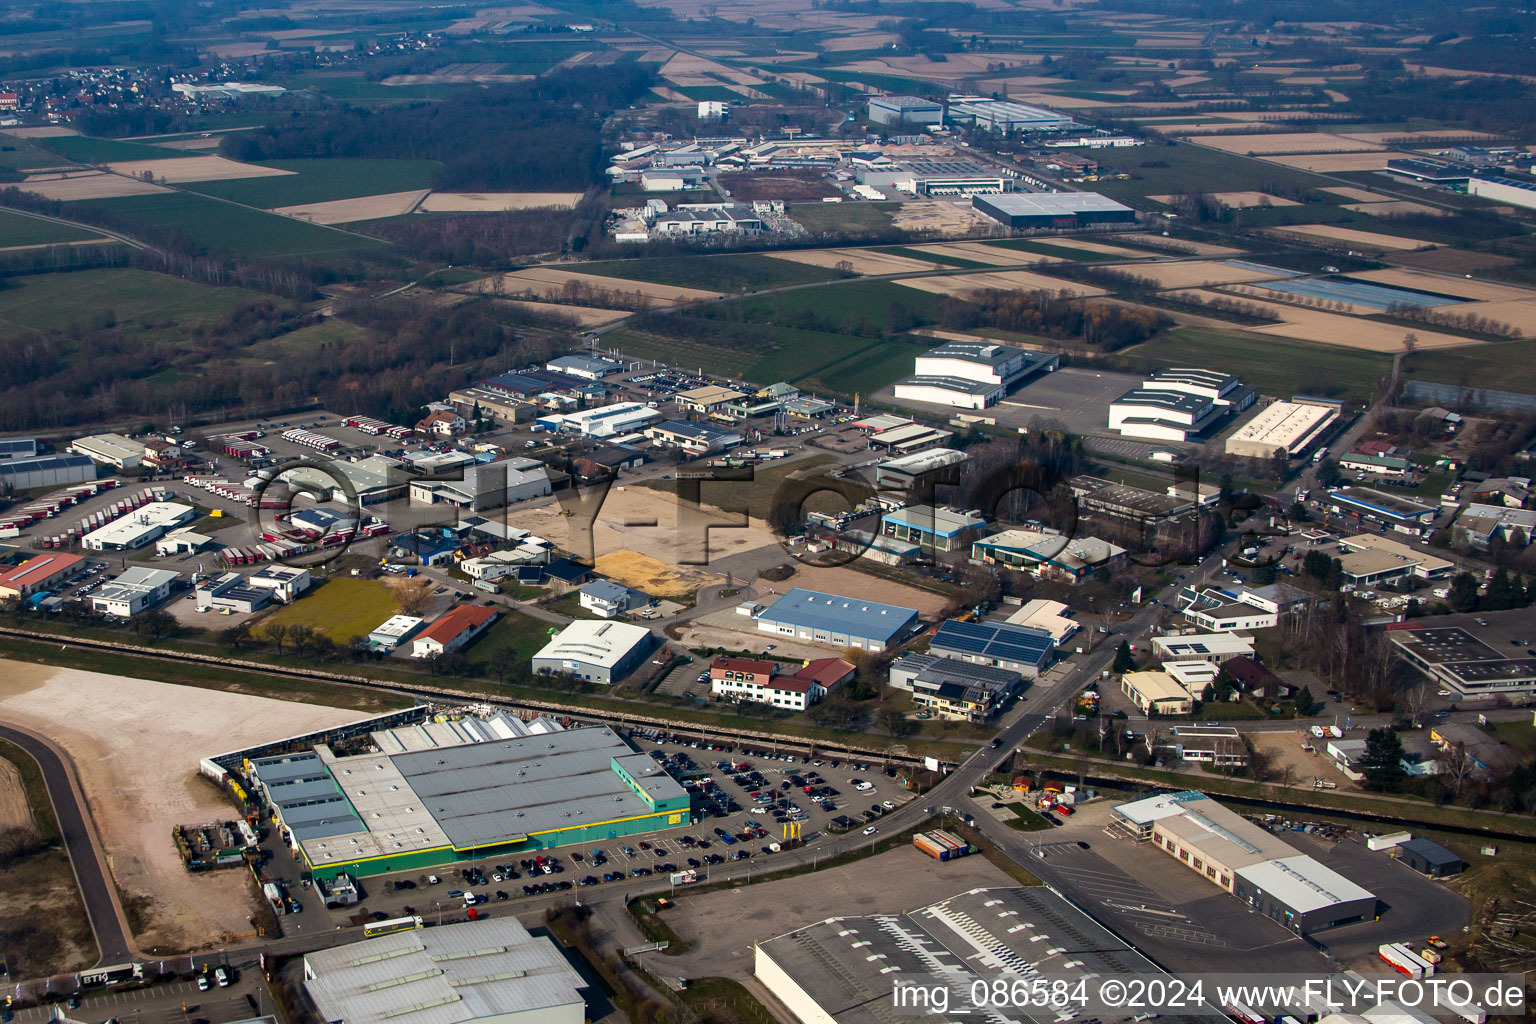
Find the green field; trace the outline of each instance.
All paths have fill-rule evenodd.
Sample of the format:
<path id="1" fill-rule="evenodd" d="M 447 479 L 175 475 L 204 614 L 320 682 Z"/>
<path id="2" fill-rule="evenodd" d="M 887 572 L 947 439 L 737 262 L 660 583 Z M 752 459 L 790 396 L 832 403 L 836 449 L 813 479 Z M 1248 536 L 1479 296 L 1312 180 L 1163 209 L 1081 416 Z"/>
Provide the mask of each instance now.
<path id="1" fill-rule="evenodd" d="M 0 209 L 0 247 L 24 246 L 67 243 L 100 237 L 99 233 Z"/>
<path id="2" fill-rule="evenodd" d="M 1391 355 L 1298 342 L 1241 331 L 1199 327 L 1181 327 L 1156 340 L 1125 350 L 1120 354 L 1136 359 L 1146 358 L 1163 365 L 1200 366 L 1239 374 L 1245 383 L 1266 394 L 1287 395 L 1302 392 L 1318 393 L 1331 381 L 1331 396 L 1367 401 L 1373 397 L 1380 379 L 1391 371 Z"/>
<path id="3" fill-rule="evenodd" d="M 229 252 L 246 258 L 334 255 L 384 249 L 383 242 L 190 193 L 175 192 L 90 201 L 92 205 L 148 226 L 181 231 L 208 252 Z"/>
<path id="4" fill-rule="evenodd" d="M 708 311 L 716 318 L 782 325 L 795 325 L 798 317 L 816 317 L 822 322 L 837 321 L 842 332 L 869 325 L 879 329 L 906 329 L 915 325 L 898 322 L 907 317 L 915 317 L 924 323 L 931 322 L 936 295 L 891 282 L 853 280 L 840 283 L 779 294 L 760 296 L 712 306 Z"/>
<path id="5" fill-rule="evenodd" d="M 13 171 L 56 166 L 62 164 L 59 156 L 36 145 L 32 141 L 6 135 L 0 138 L 0 169 Z"/>
<path id="6" fill-rule="evenodd" d="M 428 188 L 437 163 L 427 160 L 350 159 L 303 159 L 266 162 L 260 165 L 296 172 L 288 175 L 190 183 L 182 187 L 197 193 L 265 209 L 416 190 Z"/>
<path id="7" fill-rule="evenodd" d="M 156 273 L 126 268 L 34 275 L 10 279 L 10 287 L 0 291 L 0 325 L 10 328 L 57 329 L 105 311 L 112 313 L 118 325 L 153 331 L 148 323 L 182 326 L 215 320 L 240 304 L 268 298 L 240 288 L 207 286 Z"/>
<path id="8" fill-rule="evenodd" d="M 835 271 L 759 254 L 739 254 L 715 256 L 702 255 L 607 261 L 574 264 L 564 268 L 576 272 L 674 286 L 725 292 L 747 291 L 835 280 L 842 276 Z"/>
<path id="9" fill-rule="evenodd" d="M 931 342 L 894 339 L 872 343 L 869 347 L 800 380 L 802 386 L 817 388 L 851 397 L 855 394 L 865 396 L 912 373 L 915 357 L 933 347 Z"/>
<path id="10" fill-rule="evenodd" d="M 400 605 L 390 587 L 379 581 L 339 577 L 320 582 L 300 599 L 262 620 L 261 626 L 276 624 L 286 626 L 307 625 L 326 635 L 339 644 L 349 644 L 353 637 L 364 636 L 400 610 Z"/>
<path id="11" fill-rule="evenodd" d="M 880 252 L 935 263 L 945 267 L 964 269 L 993 270 L 996 266 L 953 255 L 928 252 L 904 246 L 883 246 L 872 251 Z"/>
<path id="12" fill-rule="evenodd" d="M 290 359 L 312 358 L 331 346 L 345 345 L 366 336 L 368 332 L 365 328 L 336 318 L 328 318 L 259 342 L 244 349 L 238 361 L 245 365 L 268 365 Z"/>
<path id="13" fill-rule="evenodd" d="M 1190 189 L 1195 182 L 1205 192 L 1264 190 L 1277 186 L 1317 188 L 1331 184 L 1330 180 L 1311 173 L 1186 143 L 1171 145 L 1150 145 L 1112 152 L 1103 150 L 1090 151 L 1066 150 L 1098 159 L 1109 169 L 1130 173 L 1131 180 L 1102 179 L 1093 185 L 1094 190 L 1114 198 L 1177 194 Z"/>
<path id="14" fill-rule="evenodd" d="M 1484 344 L 1452 349 L 1415 352 L 1404 360 L 1402 371 L 1403 378 L 1518 392 L 1536 392 L 1536 339 Z"/>
<path id="15" fill-rule="evenodd" d="M 78 163 L 90 164 L 172 158 L 187 156 L 186 152 L 142 143 L 80 136 L 57 136 L 35 141 L 42 146 Z"/>
<path id="16" fill-rule="evenodd" d="M 318 73 L 294 76 L 283 81 L 284 86 L 291 90 L 311 90 L 360 106 L 379 106 L 395 103 L 442 98 L 450 87 L 437 85 L 413 85 L 391 86 L 365 79 L 361 72 L 344 72 L 334 74 Z"/>
<path id="17" fill-rule="evenodd" d="M 497 652 L 503 649 L 512 649 L 521 661 L 527 661 L 548 643 L 550 624 L 519 612 L 512 612 L 502 616 L 479 636 L 466 651 L 472 671 L 476 676 L 491 677 L 490 664 Z"/>
<path id="18" fill-rule="evenodd" d="M 802 201 L 789 204 L 787 214 L 813 235 L 826 233 L 879 231 L 892 227 L 892 214 L 899 204 L 859 202 L 825 203 Z"/>

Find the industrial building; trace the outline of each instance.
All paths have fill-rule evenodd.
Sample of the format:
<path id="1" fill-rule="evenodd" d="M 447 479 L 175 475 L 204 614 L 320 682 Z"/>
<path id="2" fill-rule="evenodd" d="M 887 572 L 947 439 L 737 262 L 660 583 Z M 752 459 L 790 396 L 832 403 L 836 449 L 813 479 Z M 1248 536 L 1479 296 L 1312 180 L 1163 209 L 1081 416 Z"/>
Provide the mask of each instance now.
<path id="1" fill-rule="evenodd" d="M 423 504 L 445 503 L 473 511 L 492 509 L 551 494 L 553 486 L 546 466 L 538 460 L 524 457 L 513 457 L 501 461 L 468 465 L 462 467 L 460 480 L 426 479 L 411 481 L 409 492 L 412 502 Z"/>
<path id="2" fill-rule="evenodd" d="M 867 107 L 867 117 L 871 123 L 891 126 L 918 125 L 933 127 L 942 125 L 944 117 L 943 103 L 909 95 L 888 95 L 870 98 Z"/>
<path id="3" fill-rule="evenodd" d="M 625 368 L 623 363 L 616 360 L 589 354 L 575 354 L 558 357 L 547 362 L 545 368 L 550 371 L 595 380 L 622 372 Z"/>
<path id="4" fill-rule="evenodd" d="M 900 421 L 900 425 L 877 431 L 869 437 L 867 444 L 871 450 L 893 452 L 904 455 L 947 445 L 953 438 L 953 432 L 908 421 Z"/>
<path id="5" fill-rule="evenodd" d="M 957 1007 L 974 985 L 989 985 L 1000 977 L 1021 980 L 1060 976 L 1134 976 L 1155 982 L 1164 972 L 1056 892 L 1045 886 L 972 889 L 931 905 L 901 914 L 831 918 L 755 944 L 754 975 L 803 1024 L 890 1024 L 906 1015 L 939 1017 L 930 1010 L 896 1007 L 894 978 L 940 980 L 950 986 Z M 1010 1010 L 986 1015 L 997 1020 L 1035 1019 Z M 1112 1014 L 1102 1018 L 1110 1022 L 1122 1019 Z"/>
<path id="6" fill-rule="evenodd" d="M 936 631 L 929 644 L 929 653 L 971 664 L 995 667 L 1015 672 L 1027 679 L 1035 679 L 1050 663 L 1053 656 L 1054 642 L 1052 634 L 1046 630 L 997 621 L 968 622 L 948 619 Z"/>
<path id="7" fill-rule="evenodd" d="M 995 132 L 1028 132 L 1057 131 L 1072 127 L 1075 123 L 1069 115 L 1043 108 L 1007 100 L 1000 100 L 978 96 L 960 96 L 950 98 L 947 115 L 951 123 L 972 125 L 980 129 Z"/>
<path id="8" fill-rule="evenodd" d="M 1231 413 L 1240 412 L 1252 405 L 1256 398 L 1255 392 L 1230 374 L 1190 368 L 1176 368 L 1157 372 L 1109 405 L 1108 427 L 1124 436 L 1142 439 L 1183 442 L 1201 436 Z"/>
<path id="9" fill-rule="evenodd" d="M 1345 486 L 1327 491 L 1325 502 L 1331 512 L 1377 523 L 1397 532 L 1418 536 L 1431 526 L 1437 512 L 1435 508 L 1406 497 L 1386 493 L 1370 488 Z"/>
<path id="10" fill-rule="evenodd" d="M 937 482 L 948 467 L 957 466 L 967 461 L 968 457 L 964 452 L 946 448 L 936 448 L 880 462 L 875 466 L 875 483 L 878 490 L 911 493 L 919 491 L 927 484 Z M 959 471 L 955 470 L 952 475 L 958 481 Z"/>
<path id="11" fill-rule="evenodd" d="M 1529 182 L 1503 177 L 1477 175 L 1470 178 L 1467 184 L 1468 194 L 1499 202 L 1505 202 L 1528 209 L 1536 209 L 1536 186 Z"/>
<path id="12" fill-rule="evenodd" d="M 759 631 L 803 640 L 872 651 L 879 651 L 905 638 L 918 624 L 918 612 L 914 609 L 797 588 L 793 588 L 766 608 L 750 604 L 737 607 L 738 611 L 752 616 Z"/>
<path id="13" fill-rule="evenodd" d="M 1527 647 L 1509 647 L 1508 653 L 1495 648 L 1459 625 L 1439 628 L 1409 628 L 1389 630 L 1388 636 L 1404 659 L 1439 684 L 1463 696 L 1494 694 L 1536 696 L 1536 657 L 1531 657 Z"/>
<path id="14" fill-rule="evenodd" d="M 71 452 L 89 457 L 96 462 L 120 470 L 136 468 L 141 464 L 145 450 L 143 445 L 119 434 L 109 433 L 78 438 L 68 447 Z"/>
<path id="15" fill-rule="evenodd" d="M 894 387 L 894 397 L 903 400 L 975 409 L 985 408 L 996 403 L 1011 389 L 1034 375 L 1053 371 L 1059 367 L 1060 354 L 1032 352 L 996 343 L 959 341 L 947 343 L 914 359 L 914 375 L 897 382 Z"/>
<path id="16" fill-rule="evenodd" d="M 1338 465 L 1342 470 L 1383 476 L 1406 476 L 1413 467 L 1409 452 L 1396 446 L 1376 441 L 1368 441 L 1360 444 L 1338 457 Z"/>
<path id="17" fill-rule="evenodd" d="M 460 649 L 468 644 L 492 624 L 499 613 L 495 608 L 461 603 L 439 618 L 413 639 L 412 656 L 418 658 L 430 658 Z"/>
<path id="18" fill-rule="evenodd" d="M 1121 690 L 1142 714 L 1177 715 L 1189 714 L 1192 710 L 1194 698 L 1186 685 L 1169 672 L 1161 671 L 1130 671 L 1121 676 Z"/>
<path id="19" fill-rule="evenodd" d="M 1455 571 L 1455 564 L 1451 561 L 1382 536 L 1371 534 L 1360 534 L 1340 539 L 1340 559 L 1344 583 L 1360 587 L 1373 586 L 1405 577 L 1429 580 L 1448 577 Z"/>
<path id="20" fill-rule="evenodd" d="M 551 414 L 538 417 L 537 424 L 539 429 L 577 434 L 590 437 L 609 437 L 636 432 L 648 424 L 662 418 L 657 410 L 641 403 L 633 402 L 622 402 L 611 405 L 565 414 Z"/>
<path id="21" fill-rule="evenodd" d="M 1454 532 L 1457 540 L 1463 540 L 1475 549 L 1486 550 L 1496 536 L 1520 548 L 1528 545 L 1536 531 L 1536 511 L 1491 504 L 1471 503 L 1462 509 L 1454 523 Z M 0 474 L 3 474 L 4 464 L 0 462 Z"/>
<path id="22" fill-rule="evenodd" d="M 189 522 L 197 515 L 193 506 L 176 502 L 156 501 L 143 506 L 82 536 L 81 543 L 85 549 L 95 551 L 121 551 L 132 550 L 148 545 L 170 530 Z"/>
<path id="23" fill-rule="evenodd" d="M 914 196 L 945 197 L 980 195 L 995 195 L 1011 191 L 1014 182 L 1011 173 L 967 159 L 911 159 L 898 162 L 883 160 L 866 162 L 855 174 L 860 185 L 884 192 L 894 189 Z"/>
<path id="24" fill-rule="evenodd" d="M 25 600 L 36 594 L 46 592 L 76 575 L 85 568 L 85 563 L 81 556 L 60 552 L 35 555 L 15 566 L 7 566 L 0 570 L 0 598 L 12 598 Z"/>
<path id="25" fill-rule="evenodd" d="M 1228 455 L 1264 459 L 1295 457 L 1311 446 L 1338 417 L 1338 407 L 1292 400 L 1275 402 L 1265 407 L 1226 439 L 1225 450 Z"/>
<path id="26" fill-rule="evenodd" d="M 647 427 L 644 432 L 645 436 L 666 445 L 682 449 L 691 453 L 700 454 L 725 450 L 740 445 L 745 440 L 741 434 L 694 422 L 677 420 L 667 420 Z"/>
<path id="27" fill-rule="evenodd" d="M 435 927 L 411 929 L 308 953 L 304 958 L 304 989 L 322 1020 L 346 1023 L 404 1018 L 420 1024 L 583 1024 L 587 1009 L 580 991 L 587 985 L 548 936 L 533 937 L 515 917 L 504 916 Z"/>
<path id="28" fill-rule="evenodd" d="M 972 540 L 986 524 L 986 520 L 976 514 L 932 505 L 914 505 L 884 513 L 881 522 L 881 532 L 886 536 L 916 544 L 934 551 L 945 552 L 966 550 Z"/>
<path id="29" fill-rule="evenodd" d="M 356 878 L 407 870 L 418 870 L 565 845 L 591 843 L 689 824 L 688 793 L 651 758 L 637 752 L 607 727 L 564 729 L 548 718 L 529 724 L 501 713 L 487 719 L 464 719 L 454 723 L 426 723 L 372 733 L 372 752 L 339 757 L 323 742 L 308 750 L 251 760 L 249 770 L 252 786 L 266 804 L 283 837 L 303 865 L 323 880 L 344 872 Z"/>
<path id="30" fill-rule="evenodd" d="M 972 197 L 972 208 L 1013 230 L 1064 230 L 1106 224 L 1135 224 L 1137 215 L 1133 209 L 1097 193 L 1029 193 L 1014 192 L 1001 195 Z"/>
<path id="31" fill-rule="evenodd" d="M 1264 829 L 1199 792 L 1187 791 L 1150 797 L 1115 806 L 1112 826 L 1138 843 L 1150 843 L 1295 934 L 1303 935 L 1374 917 L 1377 900 L 1371 892 L 1300 852 Z"/>
<path id="32" fill-rule="evenodd" d="M 1068 484 L 1083 513 L 1094 513 L 1142 525 L 1175 518 L 1195 508 L 1195 502 L 1186 497 L 1153 491 L 1127 484 L 1117 484 L 1098 477 L 1080 475 L 1069 480 Z"/>
<path id="33" fill-rule="evenodd" d="M 674 210 L 656 215 L 652 227 L 654 234 L 666 237 L 691 236 L 725 233 L 737 234 L 762 232 L 765 227 L 762 217 L 748 204 L 724 203 L 720 204 L 681 204 Z"/>
<path id="34" fill-rule="evenodd" d="M 29 458 L 39 455 L 39 444 L 35 438 L 0 438 L 0 461 Z"/>
<path id="35" fill-rule="evenodd" d="M 1420 157 L 1397 157 L 1388 160 L 1386 168 L 1389 174 L 1419 182 L 1447 186 L 1467 183 L 1472 171 L 1467 165 Z"/>
<path id="36" fill-rule="evenodd" d="M 966 662 L 932 653 L 906 653 L 891 663 L 888 680 L 892 686 L 912 692 L 914 706 L 945 719 L 983 722 L 993 717 L 1020 688 L 1023 676 L 1015 670 Z"/>
<path id="37" fill-rule="evenodd" d="M 1080 630 L 1081 626 L 1072 616 L 1072 610 L 1063 602 L 1041 598 L 1036 598 L 1025 602 L 1004 619 L 1008 623 L 1046 631 L 1051 634 L 1053 643 L 1058 649 Z"/>
<path id="38" fill-rule="evenodd" d="M 374 628 L 366 637 L 372 647 L 387 651 L 395 649 L 413 636 L 425 623 L 424 618 L 396 613 L 379 626 Z"/>
<path id="39" fill-rule="evenodd" d="M 1114 570 L 1127 560 L 1127 550 L 1107 541 L 1087 536 L 1066 536 L 1046 530 L 1028 529 L 1009 529 L 975 540 L 971 547 L 971 560 L 987 564 L 997 564 L 1041 578 L 1077 584 L 1101 570 Z"/>
<path id="40" fill-rule="evenodd" d="M 1467 863 L 1455 853 L 1440 844 L 1422 837 L 1408 840 L 1395 846 L 1389 855 L 1430 878 L 1445 878 L 1460 874 L 1466 869 Z"/>
<path id="41" fill-rule="evenodd" d="M 99 613 L 120 618 L 128 618 L 156 605 L 169 597 L 172 585 L 179 577 L 179 573 L 173 570 L 134 566 L 127 569 L 113 580 L 105 584 L 91 595 L 92 608 Z"/>
<path id="42" fill-rule="evenodd" d="M 575 620 L 563 629 L 530 660 L 535 673 L 570 674 L 585 681 L 609 684 L 621 680 L 639 666 L 649 654 L 655 639 L 650 630 L 637 625 L 603 620 Z"/>
<path id="43" fill-rule="evenodd" d="M 12 493 L 47 487 L 57 487 L 88 482 L 97 478 L 97 463 L 86 455 L 74 454 L 50 454 L 30 457 L 12 457 L 0 461 L 0 490 Z"/>
<path id="44" fill-rule="evenodd" d="M 227 572 L 218 576 L 197 582 L 193 591 L 195 606 L 199 612 L 213 611 L 237 613 L 249 613 L 265 607 L 272 601 L 274 594 L 272 590 L 251 586 L 249 578 L 235 572 Z"/>

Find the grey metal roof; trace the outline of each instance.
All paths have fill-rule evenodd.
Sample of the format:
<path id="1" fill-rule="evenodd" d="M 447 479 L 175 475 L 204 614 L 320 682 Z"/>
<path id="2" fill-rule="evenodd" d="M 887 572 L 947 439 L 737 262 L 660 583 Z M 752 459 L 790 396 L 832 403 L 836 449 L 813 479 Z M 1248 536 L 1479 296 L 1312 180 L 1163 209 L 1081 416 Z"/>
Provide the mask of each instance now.
<path id="1" fill-rule="evenodd" d="M 918 613 L 915 609 L 802 589 L 794 587 L 758 616 L 761 620 L 821 630 L 847 636 L 887 641 L 903 632 L 916 620 Z"/>
<path id="2" fill-rule="evenodd" d="M 999 385 L 995 383 L 977 381 L 953 376 L 915 375 L 900 380 L 896 386 L 917 387 L 932 387 L 963 394 L 978 395 L 988 395 L 998 390 Z"/>
<path id="3" fill-rule="evenodd" d="M 952 683 L 994 691 L 1006 691 L 1019 684 L 1020 676 L 1017 672 L 992 666 L 964 662 L 934 654 L 908 653 L 891 664 L 892 671 L 906 670 L 915 672 L 915 680 L 934 686 Z"/>
<path id="4" fill-rule="evenodd" d="M 548 937 L 534 937 L 513 917 L 506 917 L 407 931 L 306 954 L 306 973 L 315 976 L 304 984 L 324 1019 L 349 1022 L 403 1020 L 413 1024 L 456 1024 L 489 1018 L 508 1019 L 514 1014 L 530 1014 L 583 1002 L 578 990 L 587 986 Z"/>
<path id="5" fill-rule="evenodd" d="M 82 467 L 95 464 L 88 456 L 75 454 L 50 454 L 30 457 L 11 458 L 0 462 L 0 476 L 5 476 L 35 472 Z"/>
<path id="6" fill-rule="evenodd" d="M 970 341 L 952 341 L 924 353 L 925 358 L 944 358 L 965 360 L 991 366 L 995 366 L 1021 355 L 1025 355 L 1025 350 L 992 342 Z"/>
<path id="7" fill-rule="evenodd" d="M 1210 400 L 1204 397 L 1176 391 L 1164 391 L 1136 388 L 1127 392 L 1115 400 L 1116 405 L 1131 405 L 1151 407 L 1171 411 L 1178 411 L 1196 414 L 1210 406 Z"/>

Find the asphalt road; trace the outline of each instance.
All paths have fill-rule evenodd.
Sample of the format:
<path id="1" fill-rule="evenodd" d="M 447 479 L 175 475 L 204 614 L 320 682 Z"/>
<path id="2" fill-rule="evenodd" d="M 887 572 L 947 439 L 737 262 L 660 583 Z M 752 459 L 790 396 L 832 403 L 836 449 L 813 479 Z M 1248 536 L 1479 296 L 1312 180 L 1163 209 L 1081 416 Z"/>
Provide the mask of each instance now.
<path id="1" fill-rule="evenodd" d="M 102 964 L 117 964 L 130 960 L 133 952 L 123 914 L 88 811 L 84 806 L 70 766 L 63 755 L 42 737 L 15 727 L 0 725 L 0 737 L 18 746 L 34 759 L 40 766 L 64 845 L 76 876 L 85 909 L 98 945 Z"/>

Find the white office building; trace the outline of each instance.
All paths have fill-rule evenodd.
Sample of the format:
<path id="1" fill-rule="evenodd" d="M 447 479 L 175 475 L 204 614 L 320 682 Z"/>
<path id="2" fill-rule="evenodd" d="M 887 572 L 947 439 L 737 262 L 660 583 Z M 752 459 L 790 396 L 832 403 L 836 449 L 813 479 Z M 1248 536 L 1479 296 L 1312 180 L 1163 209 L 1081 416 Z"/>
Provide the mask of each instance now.
<path id="1" fill-rule="evenodd" d="M 172 570 L 132 566 L 110 582 L 103 585 L 91 598 L 92 608 L 99 613 L 119 618 L 128 618 L 160 603 L 169 596 L 172 585 L 180 574 Z"/>
<path id="2" fill-rule="evenodd" d="M 86 550 L 103 551 L 133 550 L 152 543 L 168 531 L 188 522 L 195 517 L 196 511 L 192 506 L 180 503 L 159 501 L 150 503 L 120 518 L 86 534 L 80 540 Z"/>
<path id="3" fill-rule="evenodd" d="M 109 433 L 78 438 L 70 444 L 69 451 L 86 456 L 98 463 L 121 470 L 135 468 L 142 463 L 145 452 L 144 445 L 119 434 Z"/>

